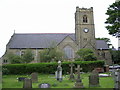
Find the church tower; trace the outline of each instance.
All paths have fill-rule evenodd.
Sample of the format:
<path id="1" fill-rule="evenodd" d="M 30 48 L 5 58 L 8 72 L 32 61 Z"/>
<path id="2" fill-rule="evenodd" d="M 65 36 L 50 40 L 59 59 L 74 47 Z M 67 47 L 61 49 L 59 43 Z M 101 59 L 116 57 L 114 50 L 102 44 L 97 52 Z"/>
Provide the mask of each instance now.
<path id="1" fill-rule="evenodd" d="M 83 48 L 87 48 L 96 49 L 96 44 L 95 35 L 94 22 L 93 11 L 93 7 L 89 8 L 90 9 L 84 8 L 82 8 L 76 7 L 75 18 L 75 35 L 76 41 L 79 47 L 79 49 Z"/>

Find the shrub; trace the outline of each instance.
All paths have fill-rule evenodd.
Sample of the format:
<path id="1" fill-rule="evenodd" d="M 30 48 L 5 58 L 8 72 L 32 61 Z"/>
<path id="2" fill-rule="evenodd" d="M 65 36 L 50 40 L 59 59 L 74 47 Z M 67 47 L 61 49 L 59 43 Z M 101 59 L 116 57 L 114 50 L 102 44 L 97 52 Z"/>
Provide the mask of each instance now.
<path id="1" fill-rule="evenodd" d="M 58 64 L 56 63 L 36 63 L 32 64 L 13 64 L 3 65 L 3 68 L 7 68 L 8 72 L 9 70 L 8 74 L 32 74 L 30 73 L 35 72 L 47 74 L 54 74 L 57 69 Z M 99 67 L 103 67 L 104 65 L 104 61 L 77 61 L 73 62 L 75 65 L 74 69 L 75 67 L 76 69 L 77 65 L 82 65 L 80 66 L 84 69 L 81 71 L 85 72 L 89 72 L 93 70 L 94 68 Z M 70 70 L 69 64 L 72 62 L 63 62 L 62 65 L 63 74 L 68 74 L 66 73 L 71 71 Z"/>
<path id="2" fill-rule="evenodd" d="M 2 68 L 2 74 L 4 75 L 8 75 L 9 74 L 9 70 L 6 68 Z"/>
<path id="3" fill-rule="evenodd" d="M 84 48 L 79 50 L 78 49 L 77 53 L 79 56 L 80 57 L 79 60 L 88 61 L 93 61 L 97 60 L 97 58 L 94 54 L 94 51 L 92 49 Z M 78 60 L 78 59 L 77 58 L 77 60 Z"/>
<path id="4" fill-rule="evenodd" d="M 111 55 L 112 59 L 112 61 L 116 64 L 120 63 L 120 50 L 117 51 L 116 49 L 116 51 L 110 50 Z"/>
<path id="5" fill-rule="evenodd" d="M 63 54 L 61 51 L 57 50 L 57 48 L 48 48 L 50 49 L 46 49 L 40 52 L 40 61 L 45 62 L 55 61 L 62 60 Z"/>
<path id="6" fill-rule="evenodd" d="M 23 55 L 22 57 L 22 61 L 25 63 L 28 63 L 34 60 L 34 57 L 32 51 L 29 49 L 27 49 Z"/>
<path id="7" fill-rule="evenodd" d="M 21 63 L 22 62 L 22 58 L 19 56 L 12 53 L 8 53 L 7 55 L 7 59 L 13 64 L 17 63 Z"/>
<path id="8" fill-rule="evenodd" d="M 84 58 L 85 61 L 93 61 L 97 60 L 97 58 L 94 54 L 88 53 L 90 54 L 85 55 Z"/>

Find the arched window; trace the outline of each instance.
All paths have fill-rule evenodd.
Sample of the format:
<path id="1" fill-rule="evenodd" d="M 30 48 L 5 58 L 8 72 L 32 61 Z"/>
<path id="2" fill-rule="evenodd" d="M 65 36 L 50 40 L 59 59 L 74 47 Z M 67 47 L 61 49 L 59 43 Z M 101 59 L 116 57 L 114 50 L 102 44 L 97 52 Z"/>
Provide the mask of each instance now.
<path id="1" fill-rule="evenodd" d="M 87 23 L 88 22 L 87 17 L 85 14 L 83 17 L 83 23 Z"/>
<path id="2" fill-rule="evenodd" d="M 70 46 L 65 46 L 64 48 L 65 58 L 69 59 L 74 58 L 74 51 L 72 47 Z"/>
<path id="3" fill-rule="evenodd" d="M 7 59 L 6 61 L 4 58 L 3 63 L 7 63 Z"/>

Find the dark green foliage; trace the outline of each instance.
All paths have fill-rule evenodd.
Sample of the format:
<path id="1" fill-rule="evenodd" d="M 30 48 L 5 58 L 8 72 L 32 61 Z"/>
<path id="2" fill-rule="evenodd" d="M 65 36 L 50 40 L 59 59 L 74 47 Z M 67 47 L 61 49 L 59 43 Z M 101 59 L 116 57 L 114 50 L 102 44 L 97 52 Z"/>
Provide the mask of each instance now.
<path id="1" fill-rule="evenodd" d="M 104 67 L 104 61 L 100 60 L 96 60 L 98 61 L 78 61 L 74 62 L 77 68 L 77 65 L 81 65 L 83 73 L 84 72 L 91 72 L 94 68 L 99 67 Z"/>
<path id="2" fill-rule="evenodd" d="M 58 48 L 48 48 L 50 49 L 46 49 L 40 52 L 40 62 L 46 62 L 55 61 L 62 60 L 63 54 L 63 53 L 58 50 L 56 49 Z"/>
<path id="3" fill-rule="evenodd" d="M 6 68 L 2 68 L 2 74 L 4 75 L 8 75 L 9 74 L 9 70 Z"/>
<path id="4" fill-rule="evenodd" d="M 8 72 L 9 70 L 8 74 L 31 74 L 32 72 L 36 72 L 46 74 L 54 74 L 57 69 L 58 64 L 56 63 L 35 63 L 33 64 L 13 64 L 3 65 L 2 69 L 3 68 L 7 68 Z M 80 66 L 84 69 L 81 71 L 87 72 L 91 71 L 96 67 L 103 67 L 104 63 L 104 61 L 77 61 L 73 62 L 75 65 L 75 69 L 77 66 L 78 65 L 82 65 Z M 68 74 L 66 73 L 71 71 L 70 70 L 69 64 L 72 62 L 63 62 L 62 65 L 63 74 Z"/>
<path id="5" fill-rule="evenodd" d="M 94 51 L 92 49 L 84 48 L 79 50 L 78 50 L 77 54 L 78 54 L 80 58 L 76 59 L 78 62 L 78 60 L 89 61 L 93 61 L 97 60 L 96 56 L 94 55 Z"/>
<path id="6" fill-rule="evenodd" d="M 34 60 L 34 57 L 32 51 L 29 49 L 27 49 L 23 55 L 22 58 L 22 62 L 24 63 L 28 63 Z"/>
<path id="7" fill-rule="evenodd" d="M 12 53 L 8 53 L 7 55 L 7 59 L 13 64 L 17 63 L 21 63 L 22 62 L 22 58 L 19 56 Z"/>
<path id="8" fill-rule="evenodd" d="M 112 61 L 116 64 L 120 63 L 120 51 L 116 51 L 110 50 L 111 55 L 112 57 Z"/>
<path id="9" fill-rule="evenodd" d="M 40 61 L 43 62 L 44 61 L 45 62 L 50 61 L 48 53 L 48 51 L 50 50 L 46 49 L 40 52 Z"/>
<path id="10" fill-rule="evenodd" d="M 109 38 L 104 38 L 106 37 L 102 38 L 96 38 L 96 40 L 105 40 L 106 43 L 110 43 L 111 42 Z"/>
<path id="11" fill-rule="evenodd" d="M 119 32 L 118 31 L 120 27 L 120 1 L 118 2 L 116 2 L 109 6 L 109 7 L 106 13 L 109 17 L 107 18 L 105 23 L 108 24 L 106 27 L 109 32 L 110 35 L 114 35 L 113 34 L 116 36 L 115 34 Z"/>
<path id="12" fill-rule="evenodd" d="M 85 61 L 93 61 L 97 60 L 97 58 L 94 54 L 90 53 L 84 56 L 84 58 Z"/>
<path id="13" fill-rule="evenodd" d="M 20 56 L 12 53 L 8 53 L 6 57 L 7 57 L 8 61 L 10 61 L 11 64 L 24 63 L 28 63 L 32 61 L 33 59 L 34 61 L 34 57 L 32 51 L 29 49 L 27 49 L 23 55 L 24 56 Z"/>

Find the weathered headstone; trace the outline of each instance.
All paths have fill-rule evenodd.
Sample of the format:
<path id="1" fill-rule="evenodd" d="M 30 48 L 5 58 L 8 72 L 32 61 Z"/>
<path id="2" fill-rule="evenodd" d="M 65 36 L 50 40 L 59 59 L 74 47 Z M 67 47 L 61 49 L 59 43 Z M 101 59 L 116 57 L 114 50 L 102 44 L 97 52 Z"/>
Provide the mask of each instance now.
<path id="1" fill-rule="evenodd" d="M 33 83 L 39 82 L 38 81 L 38 73 L 32 73 L 31 75 L 31 79 Z"/>
<path id="2" fill-rule="evenodd" d="M 89 77 L 89 86 L 91 87 L 95 87 L 99 86 L 99 75 L 97 71 L 95 70 L 94 69 Z"/>
<path id="3" fill-rule="evenodd" d="M 61 82 L 62 80 L 62 72 L 61 61 L 58 61 L 58 65 L 57 70 L 55 73 L 56 77 L 57 80 Z"/>
<path id="4" fill-rule="evenodd" d="M 108 72 L 109 72 L 109 65 L 106 65 L 104 66 L 105 70 L 103 71 Z"/>
<path id="5" fill-rule="evenodd" d="M 120 88 L 120 69 L 117 69 L 115 73 L 115 88 L 119 90 Z"/>
<path id="6" fill-rule="evenodd" d="M 24 82 L 23 83 L 23 88 L 32 88 L 32 80 L 28 78 L 25 78 Z"/>
<path id="7" fill-rule="evenodd" d="M 75 88 L 84 88 L 83 84 L 81 80 L 80 74 L 80 70 L 82 70 L 82 67 L 81 69 L 79 64 L 76 69 L 77 71 L 78 76 L 77 77 L 75 84 Z"/>
<path id="8" fill-rule="evenodd" d="M 41 85 L 40 83 L 38 87 L 41 88 L 50 88 L 50 84 L 46 83 L 42 83 Z"/>
<path id="9" fill-rule="evenodd" d="M 68 66 L 70 66 L 70 76 L 69 80 L 74 80 L 75 76 L 74 78 L 73 72 L 73 68 L 74 64 L 72 63 Z"/>

